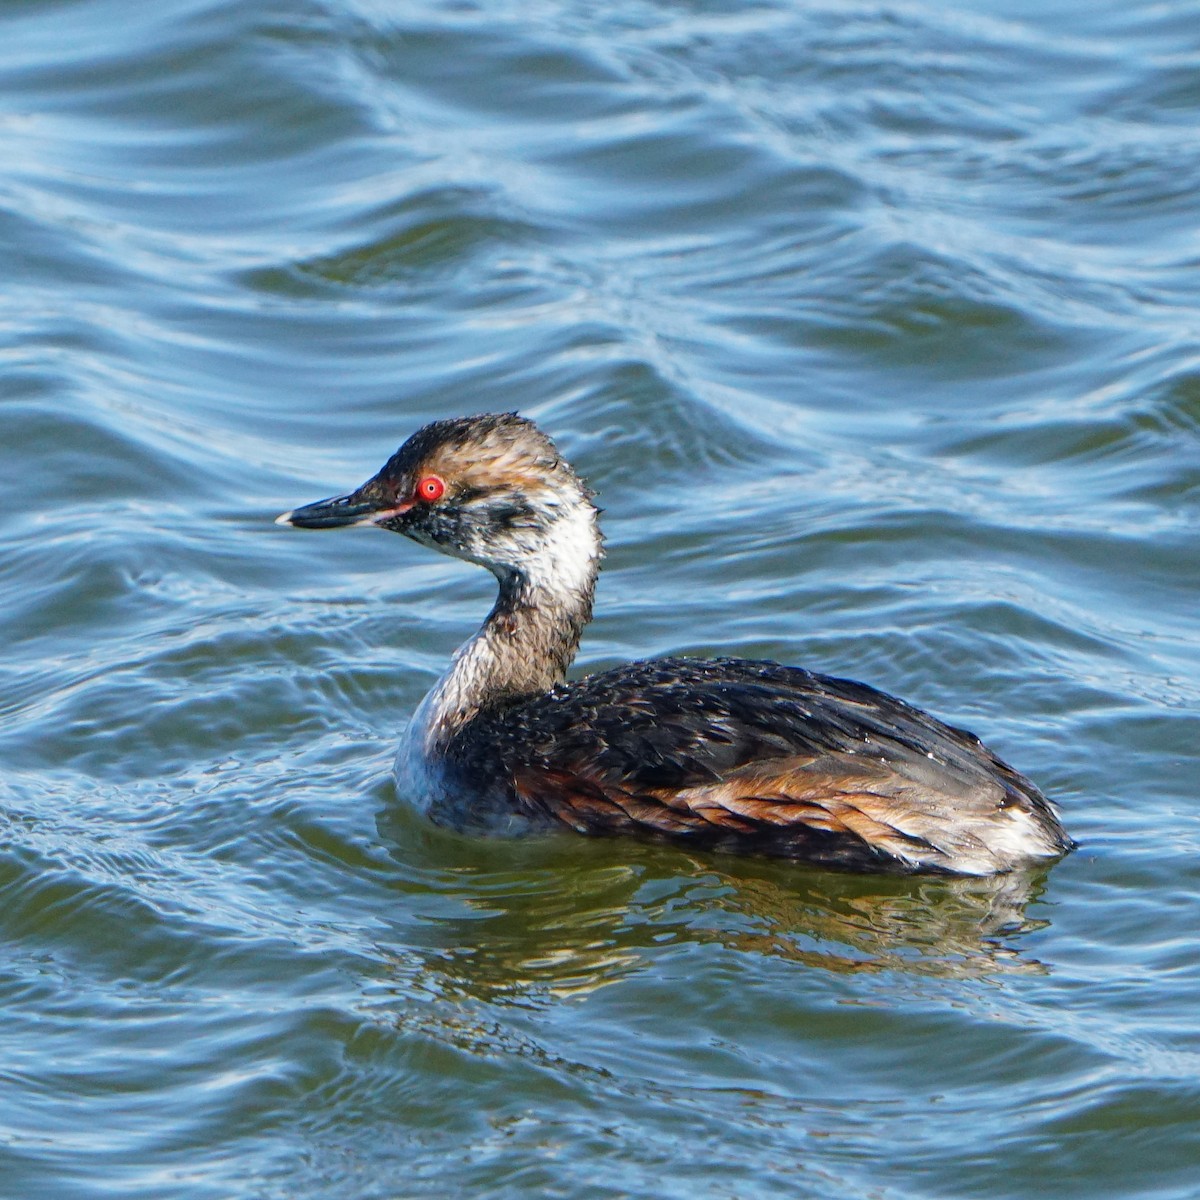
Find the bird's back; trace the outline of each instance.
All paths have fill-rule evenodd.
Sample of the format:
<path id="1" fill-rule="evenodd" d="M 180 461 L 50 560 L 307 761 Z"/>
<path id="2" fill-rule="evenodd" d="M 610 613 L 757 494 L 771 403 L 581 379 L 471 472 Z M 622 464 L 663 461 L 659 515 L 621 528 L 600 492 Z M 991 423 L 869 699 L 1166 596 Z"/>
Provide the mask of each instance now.
<path id="1" fill-rule="evenodd" d="M 469 810 L 475 792 L 539 825 L 564 825 L 585 833 L 648 833 L 707 846 L 754 851 L 861 869 L 944 870 L 984 875 L 1065 852 L 1072 845 L 1040 790 L 970 735 L 870 686 L 773 663 L 730 658 L 707 660 L 669 658 L 630 663 L 479 714 L 459 731 L 446 750 L 445 763 L 457 813 Z"/>

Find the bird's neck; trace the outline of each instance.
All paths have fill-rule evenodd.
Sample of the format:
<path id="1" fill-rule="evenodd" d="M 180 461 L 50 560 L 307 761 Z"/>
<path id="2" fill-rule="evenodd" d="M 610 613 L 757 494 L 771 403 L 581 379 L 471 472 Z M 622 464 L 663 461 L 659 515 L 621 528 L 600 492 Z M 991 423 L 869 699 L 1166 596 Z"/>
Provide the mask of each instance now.
<path id="1" fill-rule="evenodd" d="M 418 724 L 426 753 L 435 754 L 473 717 L 484 710 L 547 691 L 563 679 L 578 649 L 583 629 L 591 618 L 594 590 L 602 550 L 594 507 L 582 502 L 576 510 L 558 518 L 552 536 L 538 542 L 537 550 L 523 559 L 520 569 L 491 565 L 500 585 L 497 601 L 480 630 L 457 651 L 448 670 L 424 701 L 413 723 Z"/>

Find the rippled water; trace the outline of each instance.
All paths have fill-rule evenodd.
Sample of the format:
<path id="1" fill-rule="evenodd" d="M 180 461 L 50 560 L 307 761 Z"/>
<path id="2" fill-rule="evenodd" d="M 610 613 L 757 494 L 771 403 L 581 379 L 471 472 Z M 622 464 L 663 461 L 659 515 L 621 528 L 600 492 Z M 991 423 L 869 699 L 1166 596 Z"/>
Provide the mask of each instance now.
<path id="1" fill-rule="evenodd" d="M 1200 4 L 1004 3 L 467 2 L 29 2 L 0 12 L 0 573 L 0 935 L 0 1192 L 5 1198 L 444 1197 L 1192 1197 L 1200 1175 L 1197 517 L 1200 506 Z M 278 511 L 358 483 L 427 418 L 515 407 L 543 422 L 600 493 L 610 547 L 583 668 L 654 653 L 731 650 L 863 678 L 977 730 L 1053 794 L 1082 849 L 1040 878 L 981 881 L 879 880 L 618 842 L 477 843 L 429 829 L 398 805 L 387 771 L 405 716 L 491 600 L 485 575 L 380 534 L 302 535 L 270 525 Z"/>

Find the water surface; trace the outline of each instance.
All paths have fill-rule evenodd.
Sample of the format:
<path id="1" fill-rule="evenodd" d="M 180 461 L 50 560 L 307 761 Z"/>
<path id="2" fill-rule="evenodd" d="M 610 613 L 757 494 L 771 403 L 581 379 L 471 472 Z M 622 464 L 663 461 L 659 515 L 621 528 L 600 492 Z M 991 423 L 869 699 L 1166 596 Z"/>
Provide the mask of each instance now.
<path id="1" fill-rule="evenodd" d="M 1197 545 L 1200 504 L 1200 5 L 846 3 L 450 3 L 29 0 L 0 13 L 0 639 L 0 1195 L 27 1200 L 446 1197 L 1192 1197 L 1200 1174 Z M 1047 874 L 982 881 L 869 879 L 663 847 L 567 838 L 498 847 L 428 829 L 396 799 L 388 769 L 405 718 L 492 599 L 486 575 L 370 530 L 311 536 L 271 526 L 276 512 L 356 485 L 428 418 L 514 408 L 541 421 L 600 494 L 610 548 L 581 669 L 667 652 L 763 655 L 869 681 L 975 730 L 1052 794 L 1082 849 Z"/>

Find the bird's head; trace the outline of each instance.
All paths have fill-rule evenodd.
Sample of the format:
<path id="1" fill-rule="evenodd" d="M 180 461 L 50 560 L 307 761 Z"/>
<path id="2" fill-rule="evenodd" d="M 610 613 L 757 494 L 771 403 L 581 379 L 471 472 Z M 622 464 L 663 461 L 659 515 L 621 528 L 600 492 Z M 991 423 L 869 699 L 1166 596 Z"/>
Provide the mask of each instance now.
<path id="1" fill-rule="evenodd" d="M 510 412 L 434 421 L 414 433 L 373 477 L 351 493 L 309 504 L 281 515 L 276 523 L 311 529 L 372 525 L 398 532 L 446 554 L 486 566 L 504 582 L 516 578 L 535 581 L 544 574 L 550 583 L 570 587 L 581 570 L 593 574 L 601 549 L 595 509 L 587 489 L 544 432 L 527 419 Z"/>

